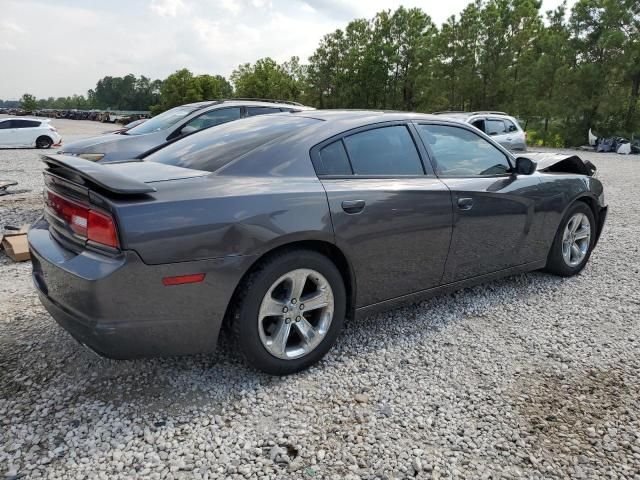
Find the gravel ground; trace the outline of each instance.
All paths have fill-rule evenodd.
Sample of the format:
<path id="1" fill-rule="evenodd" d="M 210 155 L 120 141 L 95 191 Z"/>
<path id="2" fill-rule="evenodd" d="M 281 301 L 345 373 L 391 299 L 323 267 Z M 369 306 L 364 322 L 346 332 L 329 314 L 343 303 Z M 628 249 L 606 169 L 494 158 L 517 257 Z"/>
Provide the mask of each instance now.
<path id="1" fill-rule="evenodd" d="M 126 362 L 98 358 L 74 342 L 41 307 L 31 285 L 29 264 L 15 264 L 0 253 L 0 470 L 9 478 L 216 478 L 577 478 L 640 479 L 640 259 L 638 241 L 640 234 L 640 158 L 588 153 L 583 156 L 597 164 L 610 206 L 608 223 L 589 265 L 580 276 L 564 280 L 539 273 L 521 275 L 349 323 L 325 361 L 305 372 L 285 378 L 268 377 L 244 367 L 223 334 L 216 355 Z M 31 192 L 0 198 L 2 224 L 32 222 L 39 212 L 40 167 L 35 150 L 0 150 L 0 177 L 16 178 Z M 68 121 L 65 140 L 103 130 L 105 125 Z"/>

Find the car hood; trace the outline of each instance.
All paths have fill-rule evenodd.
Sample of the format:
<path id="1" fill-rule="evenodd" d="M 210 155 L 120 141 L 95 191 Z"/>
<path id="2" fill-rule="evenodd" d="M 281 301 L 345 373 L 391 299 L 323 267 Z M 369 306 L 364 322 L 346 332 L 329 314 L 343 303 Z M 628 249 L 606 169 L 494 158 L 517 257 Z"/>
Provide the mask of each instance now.
<path id="1" fill-rule="evenodd" d="M 591 176 L 595 175 L 596 167 L 591 162 L 583 160 L 578 156 L 574 154 L 567 154 L 547 152 L 528 152 L 520 156 L 528 158 L 537 164 L 537 171 L 548 172 L 577 174 Z"/>

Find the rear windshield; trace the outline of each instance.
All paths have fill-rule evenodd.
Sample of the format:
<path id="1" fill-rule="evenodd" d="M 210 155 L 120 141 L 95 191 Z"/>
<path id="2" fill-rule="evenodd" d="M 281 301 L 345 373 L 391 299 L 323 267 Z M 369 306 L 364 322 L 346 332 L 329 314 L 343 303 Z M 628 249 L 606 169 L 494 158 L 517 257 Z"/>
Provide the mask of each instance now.
<path id="1" fill-rule="evenodd" d="M 166 111 L 127 131 L 127 135 L 138 135 L 151 133 L 165 129 L 175 124 L 196 110 L 197 107 L 180 106 Z"/>
<path id="2" fill-rule="evenodd" d="M 225 124 L 197 132 L 173 143 L 147 156 L 144 161 L 149 161 L 182 167 L 213 172 L 235 159 L 277 138 L 289 136 L 303 128 L 321 121 L 313 118 L 295 116 L 288 114 L 277 114 L 252 117 Z"/>

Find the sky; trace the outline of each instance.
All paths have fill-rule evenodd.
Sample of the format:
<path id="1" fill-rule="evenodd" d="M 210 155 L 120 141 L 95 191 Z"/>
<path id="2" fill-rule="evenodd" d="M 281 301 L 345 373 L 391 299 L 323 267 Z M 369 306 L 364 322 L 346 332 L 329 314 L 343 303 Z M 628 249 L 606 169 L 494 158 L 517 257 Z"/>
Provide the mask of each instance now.
<path id="1" fill-rule="evenodd" d="M 18 99 L 24 93 L 30 93 L 39 98 L 84 94 L 106 75 L 121 76 L 131 73 L 160 80 L 184 66 L 196 74 L 202 73 L 228 75 L 241 63 L 252 62 L 268 55 L 279 62 L 296 55 L 305 63 L 324 35 L 344 26 L 353 18 L 372 18 L 378 11 L 400 7 L 421 7 L 439 25 L 452 15 L 460 13 L 471 0 L 144 0 L 0 0 L 0 99 Z M 543 0 L 543 11 L 555 8 L 563 0 Z"/>

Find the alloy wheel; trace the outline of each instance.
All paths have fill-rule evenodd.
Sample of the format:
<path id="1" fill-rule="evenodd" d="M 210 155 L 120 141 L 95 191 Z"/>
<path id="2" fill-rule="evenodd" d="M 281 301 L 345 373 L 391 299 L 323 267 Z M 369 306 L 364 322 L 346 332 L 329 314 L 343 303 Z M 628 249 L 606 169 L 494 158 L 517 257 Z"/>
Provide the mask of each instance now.
<path id="1" fill-rule="evenodd" d="M 562 254 L 565 262 L 569 267 L 574 267 L 580 264 L 584 259 L 589 251 L 591 235 L 591 227 L 589 219 L 584 213 L 577 212 L 570 218 L 565 227 L 562 242 Z"/>
<path id="2" fill-rule="evenodd" d="M 334 308 L 334 295 L 330 284 L 323 275 L 313 269 L 296 269 L 283 275 L 274 282 L 263 298 L 258 315 L 258 328 L 261 341 L 266 350 L 275 357 L 287 360 L 296 359 L 308 354 L 320 344 L 329 330 L 333 318 Z"/>

